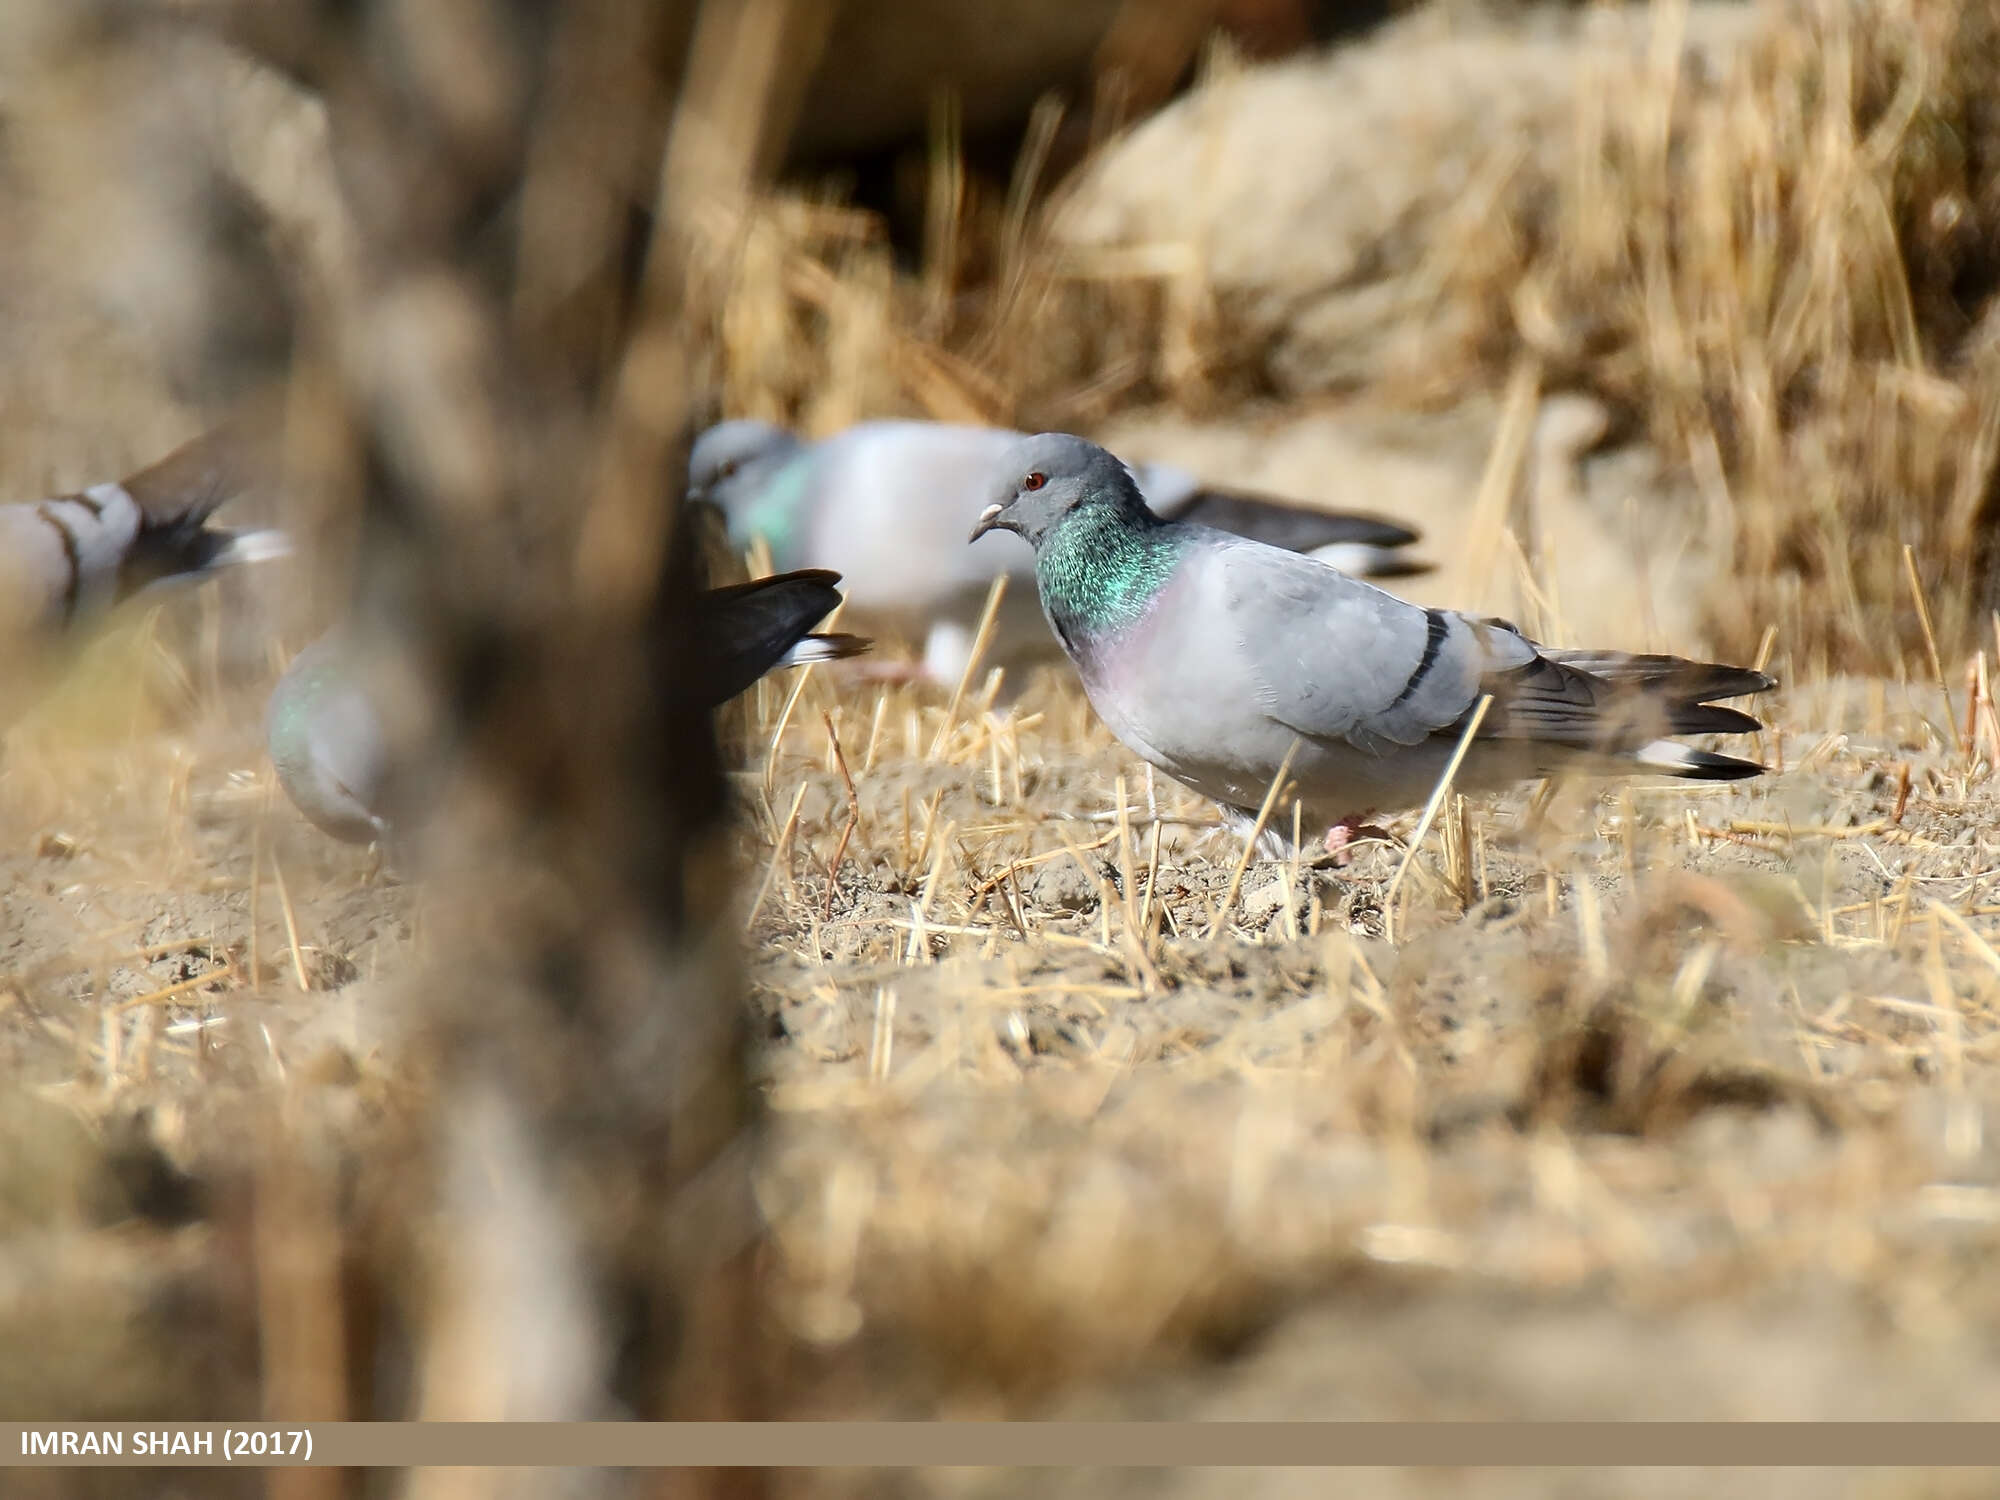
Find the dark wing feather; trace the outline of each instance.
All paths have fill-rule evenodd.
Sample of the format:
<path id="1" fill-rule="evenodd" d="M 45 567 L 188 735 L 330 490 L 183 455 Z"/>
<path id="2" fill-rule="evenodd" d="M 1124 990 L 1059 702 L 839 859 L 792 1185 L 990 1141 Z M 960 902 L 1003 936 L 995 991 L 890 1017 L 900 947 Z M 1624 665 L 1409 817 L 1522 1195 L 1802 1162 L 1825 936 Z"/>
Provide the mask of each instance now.
<path id="1" fill-rule="evenodd" d="M 736 696 L 777 665 L 842 601 L 837 586 L 839 573 L 814 568 L 705 591 L 697 601 L 696 626 L 706 700 L 716 705 Z"/>
<path id="2" fill-rule="evenodd" d="M 217 507 L 243 489 L 248 481 L 248 459 L 240 432 L 220 426 L 188 442 L 161 459 L 120 481 L 141 512 L 141 525 L 121 563 L 119 573 L 119 597 L 127 597 L 159 580 L 202 572 L 236 541 L 236 533 L 207 527 L 208 519 Z"/>
<path id="3" fill-rule="evenodd" d="M 1295 552 L 1308 552 L 1341 543 L 1396 549 L 1418 541 L 1420 534 L 1385 518 L 1363 512 L 1331 512 L 1253 493 L 1204 489 L 1195 491 L 1185 503 L 1163 512 L 1171 519 L 1203 525 Z"/>

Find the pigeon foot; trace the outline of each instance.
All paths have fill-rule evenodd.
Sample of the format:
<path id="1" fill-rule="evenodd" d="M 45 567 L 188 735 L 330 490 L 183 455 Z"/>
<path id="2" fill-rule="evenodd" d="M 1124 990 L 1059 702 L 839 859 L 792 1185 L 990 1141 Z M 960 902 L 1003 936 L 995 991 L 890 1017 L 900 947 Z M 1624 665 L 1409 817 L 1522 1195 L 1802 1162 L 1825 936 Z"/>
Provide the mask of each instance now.
<path id="1" fill-rule="evenodd" d="M 1324 841 L 1325 848 L 1336 868 L 1346 868 L 1351 862 L 1354 844 L 1367 841 L 1392 842 L 1392 837 L 1387 830 L 1367 823 L 1366 819 L 1374 814 L 1371 810 L 1343 816 L 1327 830 Z"/>

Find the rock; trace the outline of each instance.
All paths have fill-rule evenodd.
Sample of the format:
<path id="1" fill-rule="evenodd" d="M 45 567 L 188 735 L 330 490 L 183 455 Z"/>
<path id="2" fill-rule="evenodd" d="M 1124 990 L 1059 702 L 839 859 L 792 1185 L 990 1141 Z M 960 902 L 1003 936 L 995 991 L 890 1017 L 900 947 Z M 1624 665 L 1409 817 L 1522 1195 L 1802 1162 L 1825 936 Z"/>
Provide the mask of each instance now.
<path id="1" fill-rule="evenodd" d="M 1269 878 L 1244 894 L 1241 899 L 1241 909 L 1246 924 L 1260 924 L 1274 917 L 1285 908 L 1290 894 L 1290 869 L 1280 861 L 1271 871 Z"/>
<path id="2" fill-rule="evenodd" d="M 1421 323 L 1435 255 L 1455 236 L 1491 233 L 1490 219 L 1562 180 L 1584 66 L 1595 48 L 1643 49 L 1652 17 L 1646 7 L 1541 13 L 1503 23 L 1432 6 L 1338 49 L 1221 77 L 1163 109 L 1099 156 L 1072 186 L 1051 223 L 1057 238 L 1082 255 L 1139 246 L 1184 248 L 1191 271 L 1215 297 L 1222 360 L 1252 368 L 1285 395 L 1356 386 L 1383 377 Z M 1687 18 L 1688 47 L 1698 55 L 1720 51 L 1747 33 L 1753 8 L 1725 0 L 1697 0 Z"/>
<path id="3" fill-rule="evenodd" d="M 822 159 L 870 149 L 924 133 L 934 98 L 949 91 L 958 98 L 963 128 L 973 132 L 1025 117 L 1041 91 L 1081 84 L 1092 53 L 1113 20 L 1122 0 L 988 0 L 940 5 L 920 0 L 916 3 L 840 6 L 802 106 L 794 138 L 794 151 L 807 158 Z"/>
<path id="4" fill-rule="evenodd" d="M 805 160 L 824 160 L 924 137 L 935 100 L 947 94 L 957 99 L 962 127 L 968 134 L 1020 126 L 1043 93 L 1060 92 L 1074 108 L 1090 103 L 1093 75 L 1113 65 L 1127 72 L 1130 97 L 1141 106 L 1163 97 L 1184 75 L 1211 26 L 1222 29 L 1253 55 L 1277 56 L 1377 8 L 1363 0 L 1189 0 L 1133 6 L 1119 0 L 875 0 L 838 6 L 798 115 L 793 154 Z"/>
<path id="5" fill-rule="evenodd" d="M 1028 884 L 1026 895 L 1035 907 L 1048 911 L 1081 912 L 1094 909 L 1099 903 L 1098 883 L 1070 855 L 1043 863 Z"/>

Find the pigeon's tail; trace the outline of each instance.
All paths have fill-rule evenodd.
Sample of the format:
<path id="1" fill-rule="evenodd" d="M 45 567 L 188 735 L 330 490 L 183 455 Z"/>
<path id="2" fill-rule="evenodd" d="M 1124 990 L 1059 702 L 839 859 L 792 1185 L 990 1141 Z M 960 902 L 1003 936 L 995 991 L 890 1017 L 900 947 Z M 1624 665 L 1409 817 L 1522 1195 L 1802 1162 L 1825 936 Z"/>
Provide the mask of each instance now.
<path id="1" fill-rule="evenodd" d="M 837 572 L 811 568 L 703 592 L 697 604 L 697 629 L 707 701 L 714 706 L 738 695 L 770 670 L 855 654 L 854 637 L 812 635 L 812 628 L 841 604 Z"/>
<path id="2" fill-rule="evenodd" d="M 1355 577 L 1399 576 L 1428 571 L 1433 565 L 1398 552 L 1420 539 L 1416 531 L 1370 513 L 1326 511 L 1310 505 L 1249 492 L 1197 489 L 1182 503 L 1163 510 L 1169 519 L 1211 527 L 1256 541 L 1316 557 Z"/>
<path id="3" fill-rule="evenodd" d="M 1764 726 L 1750 714 L 1713 703 L 1714 699 L 1753 695 L 1776 687 L 1775 679 L 1759 671 L 1716 663 L 1698 662 L 1663 654 L 1630 654 L 1604 651 L 1546 650 L 1542 656 L 1613 687 L 1607 706 L 1615 718 L 1620 704 L 1630 709 L 1640 705 L 1663 720 L 1660 726 L 1666 734 L 1738 734 L 1759 732 Z"/>
<path id="4" fill-rule="evenodd" d="M 157 529 L 142 529 L 134 538 L 120 568 L 120 591 L 126 598 L 143 592 L 150 595 L 196 582 L 225 569 L 291 556 L 294 547 L 288 534 L 278 529 L 233 530 L 196 525 L 175 525 Z"/>
<path id="5" fill-rule="evenodd" d="M 804 637 L 776 662 L 772 671 L 853 657 L 871 651 L 874 642 L 868 638 L 844 633 L 816 633 Z"/>
<path id="6" fill-rule="evenodd" d="M 203 566 L 208 569 L 254 564 L 292 556 L 294 546 L 288 533 L 276 528 L 261 528 L 253 530 L 224 531 L 212 530 L 206 533 L 216 539 L 216 544 Z"/>
<path id="7" fill-rule="evenodd" d="M 1711 700 L 1766 692 L 1777 683 L 1760 671 L 1669 656 L 1547 648 L 1527 665 L 1488 682 L 1497 702 L 1487 721 L 1488 733 L 1564 745 L 1588 754 L 1607 771 L 1639 765 L 1675 777 L 1705 780 L 1739 779 L 1761 773 L 1756 763 L 1679 745 L 1670 735 L 1758 733 L 1764 727 L 1754 716 Z"/>
<path id="8" fill-rule="evenodd" d="M 1643 766 L 1673 777 L 1704 781 L 1729 781 L 1745 779 L 1762 774 L 1765 769 L 1760 763 L 1696 749 L 1671 740 L 1650 741 L 1634 753 L 1633 759 Z"/>

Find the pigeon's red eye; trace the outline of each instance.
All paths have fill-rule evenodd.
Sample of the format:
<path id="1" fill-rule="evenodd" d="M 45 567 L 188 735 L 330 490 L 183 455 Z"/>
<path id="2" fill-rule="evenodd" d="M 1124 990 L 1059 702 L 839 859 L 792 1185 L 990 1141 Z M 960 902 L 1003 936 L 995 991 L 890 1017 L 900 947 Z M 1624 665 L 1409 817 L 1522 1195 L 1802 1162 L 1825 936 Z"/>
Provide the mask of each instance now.
<path id="1" fill-rule="evenodd" d="M 738 467 L 737 461 L 731 458 L 720 465 L 717 472 L 718 478 L 726 479 L 733 476 Z"/>
<path id="2" fill-rule="evenodd" d="M 1046 484 L 1046 475 L 1038 471 L 1027 474 L 1022 482 L 1023 488 L 1030 491 L 1040 490 Z"/>

